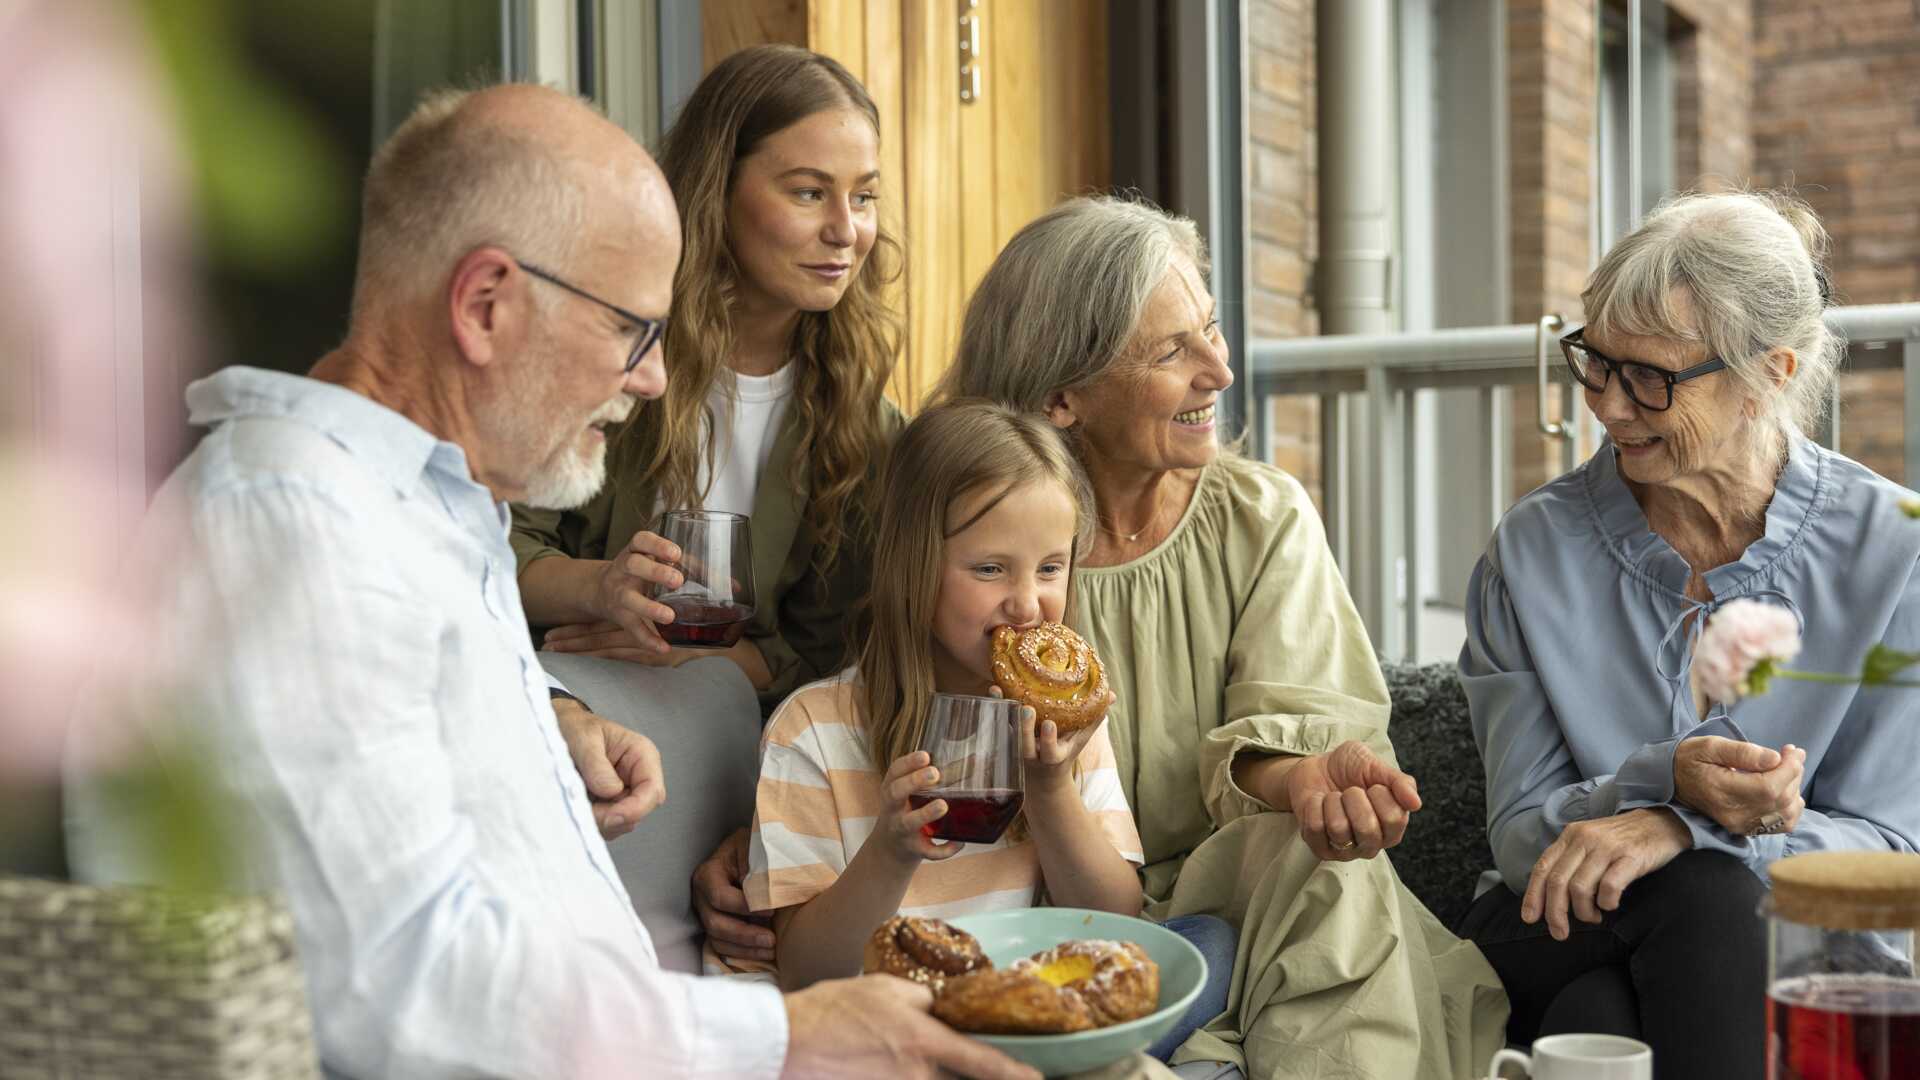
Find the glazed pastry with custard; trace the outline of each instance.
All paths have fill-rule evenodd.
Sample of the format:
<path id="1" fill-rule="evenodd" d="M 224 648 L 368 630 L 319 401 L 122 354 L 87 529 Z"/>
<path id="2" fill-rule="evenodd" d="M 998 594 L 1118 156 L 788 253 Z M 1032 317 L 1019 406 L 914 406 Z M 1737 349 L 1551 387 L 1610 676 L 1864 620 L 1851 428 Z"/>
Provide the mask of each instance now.
<path id="1" fill-rule="evenodd" d="M 992 665 L 995 682 L 1006 696 L 1035 709 L 1038 723 L 1054 722 L 1059 736 L 1066 737 L 1099 721 L 1107 709 L 1108 685 L 1104 668 L 1088 643 L 1070 628 L 1058 623 L 1045 623 L 1022 631 L 1006 625 L 995 630 L 992 643 Z"/>
<path id="2" fill-rule="evenodd" d="M 937 996 L 951 977 L 992 970 L 992 965 L 973 936 L 938 919 L 903 916 L 895 916 L 881 925 L 868 941 L 863 958 L 863 974 L 881 973 L 894 975 L 927 985 Z"/>
<path id="3" fill-rule="evenodd" d="M 955 1029 L 975 1034 L 1029 1035 L 1071 1033 L 1110 1026 L 1146 1016 L 1159 1007 L 1158 967 L 1139 945 L 1129 942 L 1085 940 L 1067 942 L 1003 969 L 949 978 L 933 1003 L 932 1014 Z"/>

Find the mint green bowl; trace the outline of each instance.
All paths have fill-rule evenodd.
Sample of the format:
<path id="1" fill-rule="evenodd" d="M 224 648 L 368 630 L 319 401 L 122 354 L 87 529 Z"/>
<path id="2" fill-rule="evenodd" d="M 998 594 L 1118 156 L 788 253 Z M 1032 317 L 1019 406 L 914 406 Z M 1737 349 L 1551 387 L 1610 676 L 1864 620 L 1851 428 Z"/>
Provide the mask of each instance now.
<path id="1" fill-rule="evenodd" d="M 1091 910 L 1068 908 L 1033 908 L 1008 910 L 954 918 L 947 921 L 975 936 L 997 969 L 1069 940 L 1101 939 L 1137 942 L 1159 966 L 1160 1007 L 1146 1017 L 1094 1031 L 1044 1036 L 972 1035 L 1052 1077 L 1100 1067 L 1151 1046 L 1177 1022 L 1195 1001 L 1206 981 L 1206 964 L 1199 951 L 1182 937 L 1151 921 Z"/>

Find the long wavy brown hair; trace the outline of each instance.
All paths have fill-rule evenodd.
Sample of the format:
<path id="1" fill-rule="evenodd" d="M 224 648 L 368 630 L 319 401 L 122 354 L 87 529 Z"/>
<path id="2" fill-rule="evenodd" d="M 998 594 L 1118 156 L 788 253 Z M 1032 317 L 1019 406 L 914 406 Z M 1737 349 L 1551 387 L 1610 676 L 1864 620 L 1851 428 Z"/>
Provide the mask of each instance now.
<path id="1" fill-rule="evenodd" d="M 702 79 L 660 145 L 657 157 L 683 217 L 684 244 L 664 346 L 670 386 L 660 399 L 643 403 L 622 431 L 623 458 L 655 479 L 667 507 L 698 505 L 698 465 L 713 458 L 707 397 L 736 341 L 731 312 L 741 274 L 726 229 L 728 205 L 739 164 L 767 138 L 816 113 L 839 108 L 856 108 L 879 130 L 878 109 L 860 82 L 833 59 L 794 46 L 764 44 L 730 55 Z M 812 488 L 804 519 L 815 539 L 815 567 L 825 573 L 840 553 L 850 509 L 871 512 L 857 498 L 882 447 L 881 401 L 899 351 L 900 319 L 887 302 L 888 287 L 899 278 L 903 259 L 900 244 L 882 219 L 872 249 L 838 304 L 826 312 L 801 312 L 792 342 L 800 440 L 790 479 Z"/>
<path id="2" fill-rule="evenodd" d="M 921 745 L 934 685 L 932 630 L 946 543 L 987 513 L 1011 492 L 1032 483 L 1059 483 L 1076 503 L 1075 563 L 1090 545 L 1094 520 L 1092 491 L 1062 433 L 1043 417 L 981 400 L 959 400 L 926 409 L 905 429 L 886 464 L 875 545 L 873 586 L 859 622 L 865 636 L 858 653 L 864 740 L 879 771 Z M 992 497 L 963 521 L 950 518 L 955 506 L 978 493 L 991 493 Z"/>

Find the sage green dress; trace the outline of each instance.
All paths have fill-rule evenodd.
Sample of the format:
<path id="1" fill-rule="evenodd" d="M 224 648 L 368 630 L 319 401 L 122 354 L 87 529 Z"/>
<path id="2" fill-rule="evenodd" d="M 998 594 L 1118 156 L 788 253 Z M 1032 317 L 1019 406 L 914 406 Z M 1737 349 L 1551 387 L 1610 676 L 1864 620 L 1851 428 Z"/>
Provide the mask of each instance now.
<path id="1" fill-rule="evenodd" d="M 757 605 L 746 633 L 761 651 L 773 679 L 759 695 L 763 713 L 769 713 L 794 689 L 840 670 L 848 661 L 848 622 L 854 608 L 870 588 L 872 523 L 857 505 L 849 505 L 839 556 L 826 576 L 815 567 L 815 537 L 804 516 L 811 493 L 811 473 L 799 459 L 799 407 L 787 408 L 756 492 L 749 522 Z M 602 560 L 625 545 L 636 532 L 654 528 L 659 490 L 636 459 L 628 441 L 616 438 L 609 448 L 607 483 L 593 499 L 577 509 L 557 512 L 513 505 L 510 541 L 516 556 L 516 575 L 537 559 L 558 556 Z M 881 400 L 881 440 L 889 446 L 905 425 L 892 402 Z M 877 483 L 881 461 L 869 462 L 867 490 Z"/>
<path id="2" fill-rule="evenodd" d="M 1227 1011 L 1186 1043 L 1173 1061 L 1216 1060 L 1240 1063 L 1251 1078 L 1403 1080 L 1480 1077 L 1503 1040 L 1508 1007 L 1499 981 L 1476 947 L 1451 935 L 1401 884 L 1388 858 L 1322 863 L 1298 836 L 1297 822 L 1235 787 L 1229 769 L 1241 750 L 1304 756 L 1359 738 L 1390 762 L 1388 694 L 1369 641 L 1326 544 L 1322 523 L 1300 484 L 1277 469 L 1229 454 L 1206 467 L 1184 517 L 1163 544 L 1127 564 L 1076 570 L 1073 616 L 1105 662 L 1118 700 L 1109 717 L 1123 789 L 1138 821 L 1147 861 L 1142 874 L 1152 917 L 1215 913 L 1240 928 L 1240 941 Z"/>

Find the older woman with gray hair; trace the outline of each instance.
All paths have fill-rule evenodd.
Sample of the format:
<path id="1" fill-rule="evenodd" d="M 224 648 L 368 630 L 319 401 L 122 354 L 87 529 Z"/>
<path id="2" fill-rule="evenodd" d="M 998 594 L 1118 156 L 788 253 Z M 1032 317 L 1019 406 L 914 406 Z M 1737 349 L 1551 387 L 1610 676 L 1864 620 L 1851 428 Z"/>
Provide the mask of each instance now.
<path id="1" fill-rule="evenodd" d="M 1698 1080 L 1762 1073 L 1765 939 L 1757 909 L 1773 859 L 1822 848 L 1911 851 L 1920 835 L 1920 730 L 1911 700 L 1880 690 L 1789 681 L 1741 702 L 1712 700 L 1690 674 L 1693 645 L 1721 606 L 1745 598 L 1789 608 L 1804 627 L 1804 666 L 1851 671 L 1875 641 L 1920 644 L 1920 527 L 1899 510 L 1911 493 L 1804 436 L 1827 402 L 1844 345 L 1825 326 L 1824 234 L 1812 211 L 1790 196 L 1735 193 L 1677 197 L 1606 254 L 1581 298 L 1589 322 L 1561 340 L 1567 364 L 1607 437 L 1589 462 L 1521 499 L 1502 520 L 1472 579 L 1461 669 L 1488 778 L 1489 835 L 1498 871 L 1461 924 L 1498 970 L 1512 998 L 1514 1040 L 1571 1030 L 1632 1034 L 1653 1044 L 1658 1075 Z"/>
<path id="2" fill-rule="evenodd" d="M 1216 433 L 1215 402 L 1233 381 L 1203 267 L 1208 263 L 1193 224 L 1143 203 L 1099 198 L 1071 200 L 1020 230 L 986 273 L 970 303 L 945 395 L 989 398 L 1046 416 L 1068 432 L 1095 488 L 1099 537 L 1076 566 L 1071 618 L 1099 650 L 1118 698 L 1108 717 L 1120 778 L 1146 848 L 1143 884 L 1154 918 L 1205 912 L 1228 918 L 1241 934 L 1227 1009 L 1183 1046 L 1174 1062 L 1226 1062 L 1256 1077 L 1476 1077 L 1502 1040 L 1506 1004 L 1491 970 L 1472 945 L 1450 935 L 1404 888 L 1381 852 L 1399 842 L 1420 801 L 1414 780 L 1397 769 L 1385 732 L 1390 706 L 1377 661 L 1327 546 L 1321 521 L 1299 483 L 1278 469 L 1222 449 Z"/>

